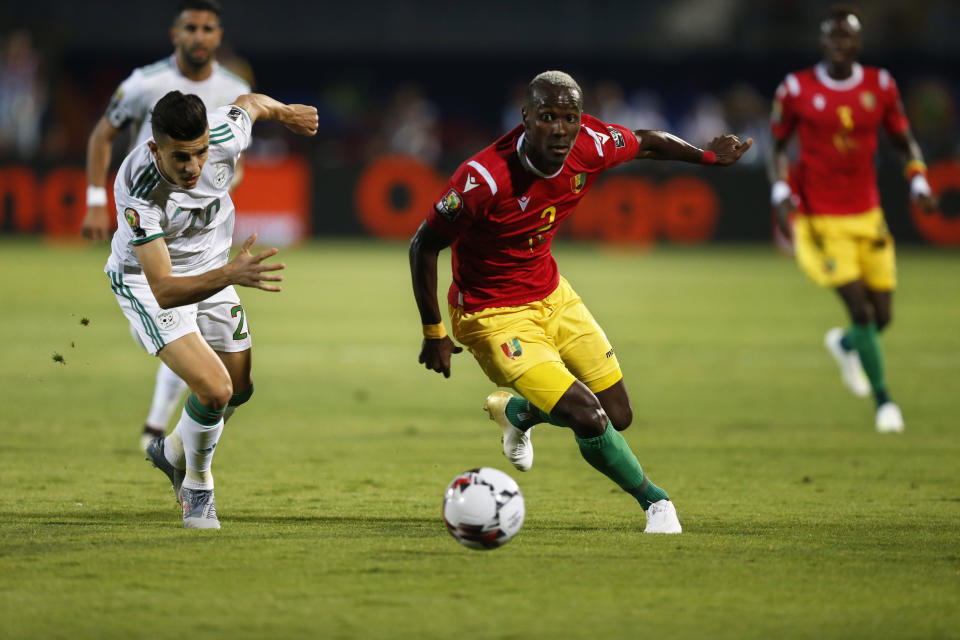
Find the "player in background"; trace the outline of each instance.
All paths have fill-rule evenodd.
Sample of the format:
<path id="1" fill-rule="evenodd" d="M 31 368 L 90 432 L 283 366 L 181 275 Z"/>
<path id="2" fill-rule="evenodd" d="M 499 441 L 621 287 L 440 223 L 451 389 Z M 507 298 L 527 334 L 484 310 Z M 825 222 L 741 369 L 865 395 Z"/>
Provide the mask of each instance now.
<path id="1" fill-rule="evenodd" d="M 215 54 L 221 43 L 223 32 L 220 22 L 221 6 L 214 0 L 185 0 L 180 2 L 170 32 L 175 52 L 166 59 L 137 69 L 122 83 L 113 96 L 106 112 L 99 120 L 88 140 L 87 157 L 87 210 L 81 229 L 83 236 L 95 240 L 108 239 L 111 228 L 111 219 L 106 210 L 107 201 L 106 184 L 111 158 L 113 141 L 122 130 L 129 127 L 133 129 L 131 149 L 151 137 L 151 111 L 158 100 L 172 89 L 199 96 L 208 110 L 225 105 L 238 96 L 249 93 L 251 88 L 244 80 L 228 72 L 215 61 Z M 164 434 L 174 412 L 179 406 L 187 386 L 161 362 L 158 368 L 152 403 L 144 425 L 141 440 L 142 448 L 153 438 Z M 241 161 L 230 190 L 239 185 L 243 171 Z"/>
<path id="2" fill-rule="evenodd" d="M 832 328 L 825 334 L 824 343 L 840 367 L 843 382 L 856 396 L 865 397 L 872 393 L 876 403 L 875 428 L 882 433 L 903 432 L 904 422 L 900 408 L 895 404 L 886 385 L 879 333 L 891 322 L 892 294 L 896 284 L 894 243 L 881 210 L 874 162 L 877 145 L 877 128 L 882 125 L 904 160 L 912 198 L 926 208 L 935 208 L 921 152 L 909 128 L 895 81 L 885 69 L 860 65 L 855 61 L 861 50 L 862 17 L 857 9 L 847 5 L 831 6 L 820 26 L 823 60 L 811 68 L 788 74 L 777 89 L 772 112 L 773 148 L 767 169 L 772 183 L 771 199 L 781 226 L 788 234 L 788 217 L 793 210 L 799 211 L 792 228 L 795 254 L 800 267 L 816 284 L 836 290 L 852 321 L 849 329 Z M 786 147 L 795 133 L 799 142 L 799 161 L 791 170 Z"/>
<path id="3" fill-rule="evenodd" d="M 488 395 L 483 407 L 503 430 L 503 453 L 521 472 L 530 469 L 534 458 L 530 430 L 541 421 L 572 429 L 584 460 L 632 495 L 647 513 L 646 533 L 681 533 L 681 525 L 666 492 L 649 481 L 621 433 L 632 421 L 630 402 L 611 343 L 574 290 L 560 274 L 550 249 L 554 234 L 603 171 L 633 159 L 676 160 L 690 163 L 731 165 L 752 145 L 729 134 L 713 140 L 706 152 L 664 131 L 633 131 L 583 114 L 583 92 L 571 76 L 559 71 L 547 71 L 531 80 L 521 114 L 523 123 L 461 165 L 412 240 L 409 253 L 415 298 L 424 328 L 419 362 L 449 378 L 451 355 L 463 351 L 446 334 L 437 299 L 437 261 L 440 250 L 451 246 L 453 279 L 448 298 L 453 337 L 468 348 L 491 381 L 519 393 L 519 397 L 499 390 Z"/>
<path id="4" fill-rule="evenodd" d="M 151 122 L 153 137 L 134 148 L 121 165 L 114 188 L 118 225 L 105 269 L 118 302 L 148 352 L 159 357 L 191 390 L 176 427 L 169 436 L 155 438 L 145 447 L 149 459 L 168 476 L 181 503 L 184 528 L 218 528 L 211 461 L 225 421 L 252 395 L 250 335 L 246 315 L 233 284 L 279 292 L 281 276 L 268 273 L 285 268 L 282 263 L 262 264 L 278 252 L 276 248 L 250 255 L 256 234 L 248 238 L 233 261 L 228 262 L 234 226 L 234 208 L 229 192 L 240 155 L 249 143 L 254 121 L 274 119 L 300 135 L 315 135 L 318 124 L 317 109 L 303 105 L 286 105 L 260 94 L 247 94 L 208 114 L 199 97 L 172 90 L 155 105 Z"/>

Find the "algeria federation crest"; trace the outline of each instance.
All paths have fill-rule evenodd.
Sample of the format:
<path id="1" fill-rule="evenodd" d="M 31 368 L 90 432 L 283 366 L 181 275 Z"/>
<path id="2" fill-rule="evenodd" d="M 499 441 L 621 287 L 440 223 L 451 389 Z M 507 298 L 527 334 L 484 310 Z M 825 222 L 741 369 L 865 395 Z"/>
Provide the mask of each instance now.
<path id="1" fill-rule="evenodd" d="M 214 180 L 214 184 L 217 189 L 222 189 L 227 183 L 229 175 L 229 166 L 225 163 L 218 163 L 216 166 L 216 171 Z"/>
<path id="2" fill-rule="evenodd" d="M 580 192 L 583 188 L 585 184 L 586 179 L 586 175 L 583 171 L 571 177 L 570 181 L 572 193 L 576 194 Z"/>
<path id="3" fill-rule="evenodd" d="M 502 344 L 501 343 L 501 348 L 507 357 L 512 360 L 519 358 L 522 354 L 522 347 L 518 339 L 516 337 Z"/>
<path id="4" fill-rule="evenodd" d="M 157 325 L 161 330 L 168 331 L 174 328 L 179 324 L 180 318 L 179 312 L 176 309 L 160 310 L 155 317 Z"/>

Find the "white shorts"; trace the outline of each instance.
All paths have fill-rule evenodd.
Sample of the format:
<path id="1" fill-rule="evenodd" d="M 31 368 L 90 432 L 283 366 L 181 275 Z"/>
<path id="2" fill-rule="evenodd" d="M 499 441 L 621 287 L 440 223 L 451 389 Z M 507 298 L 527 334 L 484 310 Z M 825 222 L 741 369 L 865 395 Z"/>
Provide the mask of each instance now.
<path id="1" fill-rule="evenodd" d="M 141 274 L 133 275 L 107 271 L 112 288 L 123 312 L 129 321 L 132 330 L 145 350 L 154 355 L 167 344 L 189 333 L 198 332 L 215 352 L 240 352 L 250 349 L 252 344 L 245 311 L 233 286 L 229 286 L 200 302 L 168 309 L 160 308 L 145 277 Z"/>

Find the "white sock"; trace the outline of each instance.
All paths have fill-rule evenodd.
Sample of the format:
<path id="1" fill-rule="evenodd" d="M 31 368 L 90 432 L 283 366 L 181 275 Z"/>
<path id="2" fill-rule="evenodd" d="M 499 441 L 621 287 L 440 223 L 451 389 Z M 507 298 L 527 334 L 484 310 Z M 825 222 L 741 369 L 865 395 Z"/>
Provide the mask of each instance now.
<path id="1" fill-rule="evenodd" d="M 186 383 L 161 361 L 157 373 L 154 394 L 151 406 L 146 422 L 148 426 L 161 429 L 165 431 L 171 419 L 178 407 L 182 406 L 183 396 L 187 389 Z"/>
<path id="2" fill-rule="evenodd" d="M 215 448 L 223 429 L 223 420 L 221 419 L 214 425 L 204 425 L 191 419 L 185 407 L 176 429 L 179 433 L 182 440 L 185 459 L 186 475 L 183 484 L 184 488 L 209 490 L 214 488 L 213 479 L 210 469 Z"/>
<path id="3" fill-rule="evenodd" d="M 185 469 L 185 458 L 183 442 L 179 432 L 179 423 L 174 430 L 164 440 L 164 455 L 168 462 L 176 468 L 181 470 Z"/>

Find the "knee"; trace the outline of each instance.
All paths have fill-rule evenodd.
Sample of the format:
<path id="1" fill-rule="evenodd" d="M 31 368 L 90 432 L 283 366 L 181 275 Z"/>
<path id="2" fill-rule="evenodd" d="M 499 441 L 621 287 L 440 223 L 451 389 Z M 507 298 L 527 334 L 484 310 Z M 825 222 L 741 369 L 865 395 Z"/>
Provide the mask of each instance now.
<path id="1" fill-rule="evenodd" d="M 218 411 L 224 409 L 230 401 L 233 394 L 233 387 L 229 376 L 218 376 L 216 379 L 206 380 L 192 391 L 198 400 L 205 406 Z"/>
<path id="2" fill-rule="evenodd" d="M 853 305 L 849 310 L 852 322 L 855 324 L 864 325 L 869 324 L 873 319 L 870 307 L 864 304 L 865 305 Z"/>
<path id="3" fill-rule="evenodd" d="M 609 421 L 607 414 L 599 404 L 595 406 L 587 405 L 582 405 L 574 408 L 561 418 L 563 422 L 569 426 L 579 438 L 590 438 L 599 436 L 603 434 Z"/>
<path id="4" fill-rule="evenodd" d="M 622 431 L 628 428 L 632 424 L 633 416 L 632 409 L 629 405 L 610 409 L 607 414 L 612 425 L 618 431 Z"/>
<path id="5" fill-rule="evenodd" d="M 888 310 L 883 311 L 879 311 L 877 312 L 875 320 L 878 331 L 883 331 L 891 323 L 892 319 L 892 313 Z"/>

